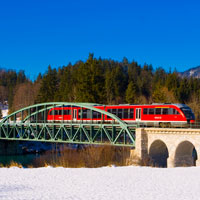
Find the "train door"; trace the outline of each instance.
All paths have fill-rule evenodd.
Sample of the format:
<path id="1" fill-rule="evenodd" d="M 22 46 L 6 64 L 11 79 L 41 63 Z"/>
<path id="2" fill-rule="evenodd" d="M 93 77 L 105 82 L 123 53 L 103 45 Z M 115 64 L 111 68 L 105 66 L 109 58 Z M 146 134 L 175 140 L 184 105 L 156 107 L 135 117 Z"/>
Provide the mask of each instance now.
<path id="1" fill-rule="evenodd" d="M 76 121 L 77 119 L 77 109 L 73 109 L 73 121 Z"/>
<path id="2" fill-rule="evenodd" d="M 136 121 L 141 121 L 141 108 L 136 108 L 136 119 L 135 117 Z"/>

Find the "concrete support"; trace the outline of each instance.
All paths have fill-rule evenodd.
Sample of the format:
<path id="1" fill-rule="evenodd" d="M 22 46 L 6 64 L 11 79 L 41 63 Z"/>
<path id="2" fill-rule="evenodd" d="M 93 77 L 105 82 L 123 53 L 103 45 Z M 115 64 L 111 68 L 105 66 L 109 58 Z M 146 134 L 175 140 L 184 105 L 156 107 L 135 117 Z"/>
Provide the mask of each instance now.
<path id="1" fill-rule="evenodd" d="M 171 168 L 175 167 L 174 164 L 174 159 L 170 157 L 167 159 L 167 168 Z"/>
<path id="2" fill-rule="evenodd" d="M 140 157 L 139 159 L 135 149 L 131 149 L 130 152 L 129 158 L 127 158 L 126 163 L 128 165 L 140 165 Z"/>
<path id="3" fill-rule="evenodd" d="M 200 166 L 200 159 L 199 159 L 197 160 L 196 161 L 196 166 Z"/>
<path id="4" fill-rule="evenodd" d="M 136 131 L 136 149 L 135 147 L 136 154 L 138 157 L 139 158 L 142 160 L 148 158 L 148 138 L 147 134 L 144 130 L 143 128 L 137 128 Z"/>

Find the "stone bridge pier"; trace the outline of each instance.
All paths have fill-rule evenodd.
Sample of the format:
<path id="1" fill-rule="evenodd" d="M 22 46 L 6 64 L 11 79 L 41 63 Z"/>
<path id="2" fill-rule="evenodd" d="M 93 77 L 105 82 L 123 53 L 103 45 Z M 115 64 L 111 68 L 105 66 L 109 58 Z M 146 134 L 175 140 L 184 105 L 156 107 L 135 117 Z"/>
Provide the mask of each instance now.
<path id="1" fill-rule="evenodd" d="M 171 167 L 194 166 L 200 166 L 200 129 L 194 129 L 168 128 L 138 128 L 136 131 L 136 144 L 135 151 L 138 157 L 142 159 L 146 159 L 150 161 L 151 165 L 161 167 Z"/>

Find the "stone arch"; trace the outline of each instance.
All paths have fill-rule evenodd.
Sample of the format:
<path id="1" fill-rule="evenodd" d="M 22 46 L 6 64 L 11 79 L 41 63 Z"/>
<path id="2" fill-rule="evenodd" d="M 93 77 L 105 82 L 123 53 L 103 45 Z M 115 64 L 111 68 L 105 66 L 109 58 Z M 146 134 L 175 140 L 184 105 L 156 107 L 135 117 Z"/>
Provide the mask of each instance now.
<path id="1" fill-rule="evenodd" d="M 168 149 L 166 145 L 163 141 L 159 140 L 155 140 L 151 145 L 149 149 L 149 152 L 150 160 L 153 165 L 153 166 L 162 167 L 167 167 L 167 159 L 169 156 Z"/>
<path id="2" fill-rule="evenodd" d="M 175 167 L 188 166 L 196 166 L 197 154 L 197 152 L 194 145 L 190 142 L 188 141 L 184 141 L 180 143 L 176 149 L 175 153 L 174 164 Z"/>

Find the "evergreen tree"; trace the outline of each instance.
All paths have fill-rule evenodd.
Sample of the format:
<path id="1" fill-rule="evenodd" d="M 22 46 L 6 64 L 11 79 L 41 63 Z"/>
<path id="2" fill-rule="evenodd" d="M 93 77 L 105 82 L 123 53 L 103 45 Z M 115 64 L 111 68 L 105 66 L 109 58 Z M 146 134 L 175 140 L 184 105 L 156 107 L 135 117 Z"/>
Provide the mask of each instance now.
<path id="1" fill-rule="evenodd" d="M 124 72 L 122 66 L 121 66 L 118 64 L 113 70 L 114 74 L 113 78 L 114 80 L 115 96 L 116 101 L 117 105 L 119 103 L 123 103 L 125 95 L 125 93 L 127 86 L 127 82 L 128 78 Z"/>
<path id="2" fill-rule="evenodd" d="M 153 90 L 152 99 L 154 103 L 165 103 L 167 99 L 165 95 L 163 90 L 162 89 L 161 85 L 158 84 L 154 91 Z"/>
<path id="3" fill-rule="evenodd" d="M 102 68 L 101 67 L 101 66 L 96 59 L 93 59 L 93 54 L 90 54 L 88 59 L 86 63 L 81 63 L 77 71 L 77 83 L 76 87 L 77 91 L 77 100 L 80 102 L 92 102 L 103 103 L 104 99 L 104 81 L 105 83 L 104 77 L 104 73 Z"/>
<path id="4" fill-rule="evenodd" d="M 60 83 L 58 92 L 56 94 L 56 101 L 62 101 L 64 102 L 73 101 L 73 99 L 71 99 L 71 93 L 73 92 L 72 88 L 73 88 L 71 79 L 73 78 L 71 73 L 70 72 L 70 66 L 63 68 L 64 71 L 60 79 Z"/>
<path id="5" fill-rule="evenodd" d="M 105 88 L 106 94 L 107 104 L 113 104 L 114 102 L 115 96 L 115 92 L 114 81 L 112 71 L 108 70 L 107 70 L 106 74 L 105 83 Z"/>
<path id="6" fill-rule="evenodd" d="M 133 104 L 137 102 L 137 92 L 136 85 L 131 81 L 128 85 L 126 92 L 126 102 L 130 104 Z"/>
<path id="7" fill-rule="evenodd" d="M 153 84 L 155 88 L 156 86 L 157 85 L 164 86 L 166 81 L 167 74 L 166 74 L 165 70 L 160 67 L 158 68 L 157 68 L 153 76 Z"/>
<path id="8" fill-rule="evenodd" d="M 36 82 L 40 82 L 42 79 L 42 77 L 41 73 L 39 73 L 36 80 L 34 81 Z"/>
<path id="9" fill-rule="evenodd" d="M 169 90 L 173 90 L 179 87 L 179 78 L 177 74 L 178 73 L 173 72 L 175 73 L 169 74 L 168 75 L 166 81 L 166 86 L 167 86 Z"/>
<path id="10" fill-rule="evenodd" d="M 148 99 L 149 99 L 151 95 L 152 91 L 152 79 L 153 75 L 150 67 L 150 70 L 149 67 L 145 65 L 141 71 L 140 78 L 139 76 L 138 83 L 138 87 L 140 90 L 141 95 L 145 96 L 147 100 Z"/>
<path id="11" fill-rule="evenodd" d="M 185 103 L 189 100 L 191 92 L 191 89 L 188 81 L 185 77 L 182 81 L 181 79 L 180 86 L 177 90 L 177 97 L 180 102 Z"/>
<path id="12" fill-rule="evenodd" d="M 38 96 L 36 101 L 39 102 L 53 102 L 55 98 L 55 94 L 58 88 L 57 72 L 56 69 L 51 70 L 51 66 L 48 67 L 48 72 L 44 75 L 42 80 L 41 85 Z"/>
<path id="13" fill-rule="evenodd" d="M 22 70 L 21 69 L 17 75 L 17 84 L 19 84 L 23 83 L 27 81 L 27 79 L 25 75 L 25 72 Z"/>

